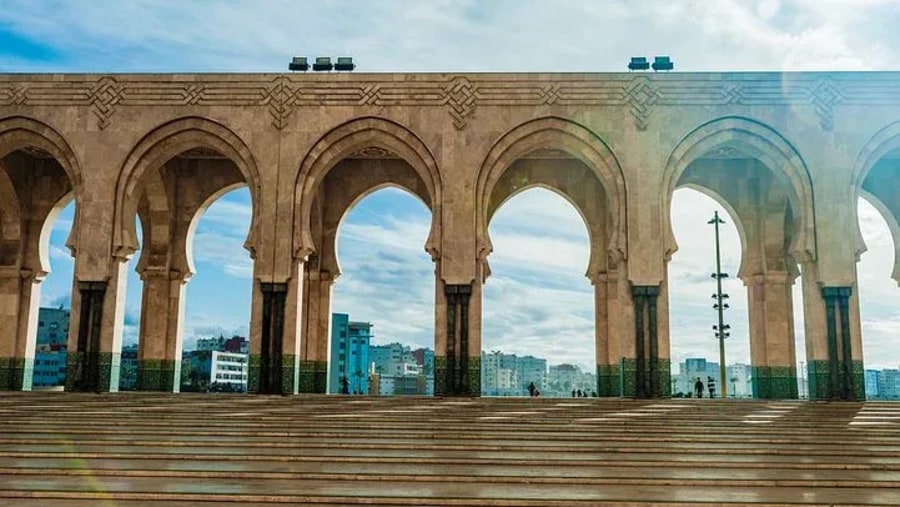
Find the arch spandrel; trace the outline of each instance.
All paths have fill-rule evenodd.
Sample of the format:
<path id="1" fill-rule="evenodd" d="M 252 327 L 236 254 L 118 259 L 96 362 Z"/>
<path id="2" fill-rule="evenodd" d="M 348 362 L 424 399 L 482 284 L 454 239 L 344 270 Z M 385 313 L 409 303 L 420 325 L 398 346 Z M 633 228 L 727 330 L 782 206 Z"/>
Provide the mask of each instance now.
<path id="1" fill-rule="evenodd" d="M 427 191 L 428 197 L 427 204 L 432 213 L 432 224 L 425 247 L 434 260 L 439 257 L 440 245 L 440 209 L 442 197 L 442 180 L 435 157 L 422 140 L 406 127 L 390 120 L 376 117 L 365 117 L 352 120 L 333 129 L 319 139 L 303 160 L 295 184 L 294 257 L 302 260 L 318 249 L 312 234 L 313 205 L 326 177 L 339 163 L 358 150 L 368 148 L 382 149 L 390 152 L 406 162 L 416 173 Z"/>
<path id="2" fill-rule="evenodd" d="M 250 231 L 244 245 L 255 257 L 259 216 L 260 175 L 253 153 L 240 137 L 226 126 L 209 119 L 197 117 L 187 117 L 171 121 L 153 129 L 138 143 L 125 160 L 117 181 L 113 239 L 113 252 L 118 257 L 127 257 L 138 249 L 134 220 L 146 182 L 145 177 L 148 171 L 157 170 L 174 157 L 193 148 L 206 148 L 217 152 L 233 162 L 244 178 L 250 190 L 253 205 Z"/>
<path id="3" fill-rule="evenodd" d="M 661 178 L 663 223 L 668 223 L 665 254 L 668 258 L 677 248 L 671 222 L 671 197 L 682 175 L 691 163 L 709 153 L 724 147 L 736 147 L 748 157 L 756 159 L 769 169 L 789 189 L 788 199 L 799 223 L 797 233 L 790 248 L 791 256 L 801 262 L 815 260 L 817 256 L 814 201 L 811 177 L 803 159 L 792 145 L 773 129 L 762 123 L 748 118 L 730 116 L 716 119 L 699 126 L 682 138 L 669 157 Z"/>
<path id="4" fill-rule="evenodd" d="M 479 171 L 476 189 L 477 248 L 476 255 L 481 262 L 485 261 L 492 249 L 488 228 L 494 190 L 505 172 L 518 160 L 539 149 L 558 149 L 583 163 L 590 171 L 603 189 L 607 202 L 610 224 L 607 229 L 609 237 L 606 246 L 608 257 L 615 259 L 626 259 L 627 252 L 626 186 L 623 172 L 614 154 L 604 141 L 584 126 L 567 119 L 556 117 L 545 117 L 524 123 L 507 132 L 492 146 Z M 592 267 L 597 256 L 592 252 Z"/>

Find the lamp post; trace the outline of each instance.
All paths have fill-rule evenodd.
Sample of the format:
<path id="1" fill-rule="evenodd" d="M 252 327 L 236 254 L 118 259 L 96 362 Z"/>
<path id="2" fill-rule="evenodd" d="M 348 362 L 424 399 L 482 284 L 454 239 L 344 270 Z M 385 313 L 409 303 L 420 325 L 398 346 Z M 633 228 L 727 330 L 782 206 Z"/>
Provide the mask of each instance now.
<path id="1" fill-rule="evenodd" d="M 727 388 L 724 341 L 730 334 L 728 331 L 731 326 L 724 323 L 724 309 L 729 308 L 728 304 L 723 301 L 730 296 L 722 292 L 722 279 L 728 277 L 728 273 L 723 273 L 721 269 L 720 240 L 719 229 L 719 225 L 726 223 L 718 217 L 718 211 L 714 211 L 714 216 L 707 224 L 714 224 L 715 232 L 716 258 L 716 272 L 711 275 L 717 281 L 717 288 L 716 293 L 711 296 L 717 301 L 712 307 L 717 310 L 718 321 L 718 325 L 714 326 L 715 335 L 719 342 L 720 379 L 721 387 L 721 398 L 727 398 Z"/>

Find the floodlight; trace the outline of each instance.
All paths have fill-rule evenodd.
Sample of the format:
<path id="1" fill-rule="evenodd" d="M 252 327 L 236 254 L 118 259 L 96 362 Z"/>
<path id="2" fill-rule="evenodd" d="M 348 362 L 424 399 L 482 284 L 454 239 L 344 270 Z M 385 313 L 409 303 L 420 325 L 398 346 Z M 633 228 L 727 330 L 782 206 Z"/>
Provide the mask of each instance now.
<path id="1" fill-rule="evenodd" d="M 648 70 L 650 67 L 650 63 L 648 62 L 646 57 L 632 57 L 628 66 L 628 69 L 633 71 L 636 70 Z"/>
<path id="2" fill-rule="evenodd" d="M 655 71 L 659 71 L 663 70 L 665 71 L 669 71 L 674 69 L 674 64 L 668 56 L 656 56 L 652 65 L 652 69 Z"/>
<path id="3" fill-rule="evenodd" d="M 336 63 L 334 66 L 334 70 L 339 71 L 351 71 L 355 69 L 355 65 L 353 62 L 352 57 L 337 57 Z"/>
<path id="4" fill-rule="evenodd" d="M 330 57 L 316 57 L 315 62 L 312 67 L 314 71 L 330 71 L 334 68 Z"/>
<path id="5" fill-rule="evenodd" d="M 289 64 L 288 69 L 291 71 L 309 71 L 309 65 L 306 57 L 300 57 L 294 56 Z"/>

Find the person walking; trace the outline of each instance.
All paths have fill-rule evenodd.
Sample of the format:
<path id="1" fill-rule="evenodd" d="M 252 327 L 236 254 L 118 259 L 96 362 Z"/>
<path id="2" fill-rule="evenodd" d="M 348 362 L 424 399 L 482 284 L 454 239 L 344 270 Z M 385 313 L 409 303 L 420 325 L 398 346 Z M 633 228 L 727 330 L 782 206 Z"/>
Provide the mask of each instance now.
<path id="1" fill-rule="evenodd" d="M 703 396 L 703 390 L 704 386 L 702 381 L 698 376 L 695 381 L 694 387 L 695 393 L 697 398 L 702 398 Z"/>
<path id="2" fill-rule="evenodd" d="M 709 376 L 708 377 L 707 383 L 707 387 L 709 394 L 710 399 L 715 397 L 716 387 L 715 379 L 713 377 Z"/>
<path id="3" fill-rule="evenodd" d="M 535 384 L 532 381 L 528 386 L 529 395 L 532 397 L 534 397 L 535 396 L 536 388 Z"/>

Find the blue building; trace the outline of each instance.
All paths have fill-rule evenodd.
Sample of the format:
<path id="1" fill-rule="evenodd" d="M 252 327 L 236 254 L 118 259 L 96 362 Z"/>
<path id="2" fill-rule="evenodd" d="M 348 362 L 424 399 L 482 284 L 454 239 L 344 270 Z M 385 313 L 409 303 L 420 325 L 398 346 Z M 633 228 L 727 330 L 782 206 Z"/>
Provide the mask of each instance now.
<path id="1" fill-rule="evenodd" d="M 865 383 L 866 397 L 869 399 L 878 399 L 880 396 L 879 381 L 880 371 L 872 369 L 865 369 Z"/>
<path id="2" fill-rule="evenodd" d="M 67 353 L 67 344 L 70 314 L 69 310 L 60 308 L 39 308 L 38 325 L 32 386 L 34 388 L 65 386 Z"/>
<path id="3" fill-rule="evenodd" d="M 369 389 L 368 381 L 369 359 L 369 348 L 371 337 L 372 324 L 367 322 L 351 322 L 347 314 L 333 313 L 331 327 L 331 350 L 329 382 L 329 393 L 342 393 L 341 379 L 346 377 L 349 394 L 367 394 Z"/>

